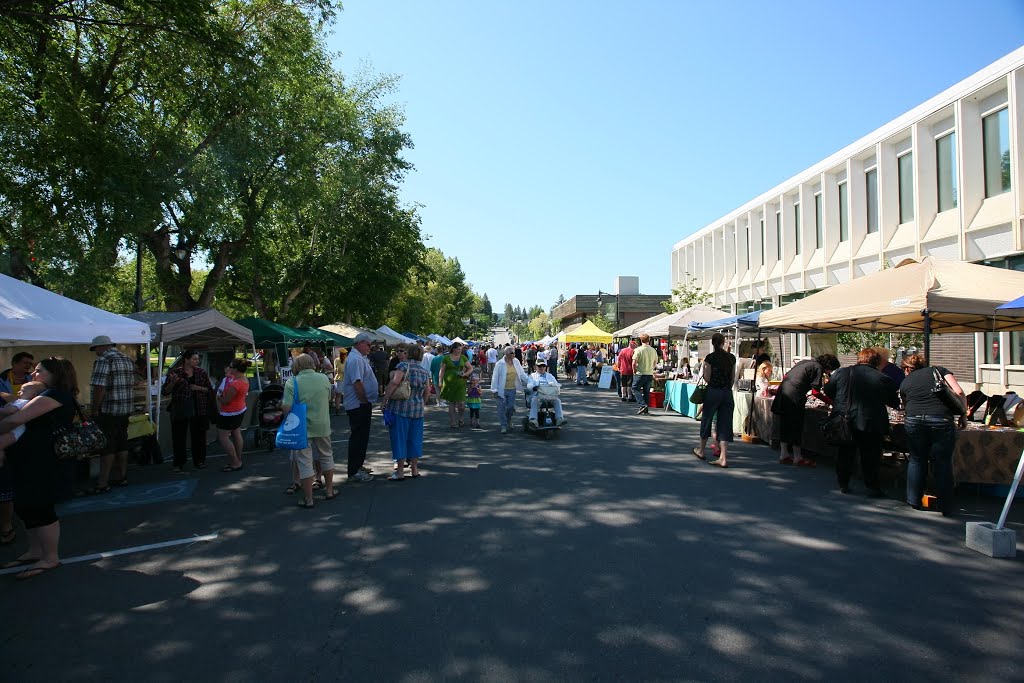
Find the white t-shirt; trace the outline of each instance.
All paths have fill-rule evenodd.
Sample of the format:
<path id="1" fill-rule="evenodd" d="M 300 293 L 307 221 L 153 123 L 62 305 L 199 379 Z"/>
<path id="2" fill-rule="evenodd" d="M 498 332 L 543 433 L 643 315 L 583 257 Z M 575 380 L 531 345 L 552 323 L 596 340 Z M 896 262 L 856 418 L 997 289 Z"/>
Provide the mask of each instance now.
<path id="1" fill-rule="evenodd" d="M 431 363 L 435 356 L 435 355 L 429 352 L 424 352 L 422 359 L 421 364 L 423 368 L 430 372 Z"/>
<path id="2" fill-rule="evenodd" d="M 25 433 L 26 429 L 25 425 L 20 425 L 11 430 L 11 431 L 16 441 Z M 9 404 L 19 410 L 29 402 L 29 399 L 16 399 Z"/>
<path id="3" fill-rule="evenodd" d="M 487 362 L 490 364 L 496 363 L 498 359 L 498 355 L 496 349 L 492 348 L 489 348 L 486 353 Z"/>

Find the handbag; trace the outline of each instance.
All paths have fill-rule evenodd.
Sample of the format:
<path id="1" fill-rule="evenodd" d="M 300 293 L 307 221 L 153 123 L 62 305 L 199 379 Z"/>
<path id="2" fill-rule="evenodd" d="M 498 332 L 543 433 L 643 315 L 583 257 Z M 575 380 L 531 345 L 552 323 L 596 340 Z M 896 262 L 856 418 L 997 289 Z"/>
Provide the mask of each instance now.
<path id="1" fill-rule="evenodd" d="M 410 399 L 412 394 L 411 387 L 408 377 L 409 373 L 406 371 L 403 378 L 398 387 L 393 390 L 390 398 L 393 400 L 406 400 Z"/>
<path id="2" fill-rule="evenodd" d="M 690 396 L 689 401 L 694 404 L 699 405 L 704 402 L 707 388 L 707 384 L 702 378 L 697 384 Z"/>
<path id="3" fill-rule="evenodd" d="M 819 430 L 828 445 L 839 446 L 848 446 L 853 444 L 852 426 L 850 422 L 849 414 L 852 401 L 852 395 L 854 387 L 852 369 L 851 367 L 848 372 L 850 382 L 847 392 L 846 410 L 841 414 L 833 413 L 819 423 Z"/>
<path id="4" fill-rule="evenodd" d="M 962 417 L 968 413 L 966 407 L 957 394 L 955 394 L 944 377 L 938 369 L 932 367 L 934 382 L 934 386 L 932 392 L 951 412 L 955 416 Z"/>
<path id="5" fill-rule="evenodd" d="M 54 431 L 54 450 L 58 460 L 78 460 L 98 456 L 105 447 L 107 442 L 106 436 L 96 423 L 87 420 L 76 401 L 76 410 L 80 419 L 79 423 L 73 424 L 69 427 L 60 427 Z"/>
<path id="6" fill-rule="evenodd" d="M 307 406 L 300 402 L 299 387 L 297 377 L 291 377 L 294 389 L 293 403 L 289 412 L 278 428 L 275 441 L 278 448 L 293 450 L 302 450 L 308 447 L 307 426 Z"/>

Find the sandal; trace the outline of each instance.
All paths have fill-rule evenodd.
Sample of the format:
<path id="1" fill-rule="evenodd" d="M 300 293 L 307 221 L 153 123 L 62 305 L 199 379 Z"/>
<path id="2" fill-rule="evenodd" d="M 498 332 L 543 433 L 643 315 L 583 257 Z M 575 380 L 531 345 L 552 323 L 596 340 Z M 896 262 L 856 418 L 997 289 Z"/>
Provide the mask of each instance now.
<path id="1" fill-rule="evenodd" d="M 701 453 L 697 447 L 692 448 L 692 454 L 697 458 L 700 460 L 706 460 L 706 456 L 702 453 Z"/>
<path id="2" fill-rule="evenodd" d="M 793 464 L 795 459 L 791 456 L 785 456 L 783 457 L 782 457 L 778 460 L 779 464 Z"/>
<path id="3" fill-rule="evenodd" d="M 284 492 L 289 495 L 293 494 L 301 488 L 300 484 L 293 483 L 287 487 Z"/>
<path id="4" fill-rule="evenodd" d="M 312 509 L 315 507 L 314 503 L 310 502 L 311 503 L 307 503 L 304 501 L 300 501 L 297 505 L 297 507 L 304 509 Z"/>
<path id="5" fill-rule="evenodd" d="M 11 527 L 8 531 L 4 532 L 0 532 L 0 545 L 10 545 L 15 541 L 16 537 L 16 531 L 14 527 Z"/>
<path id="6" fill-rule="evenodd" d="M 338 497 L 339 493 L 338 492 L 334 492 L 334 493 L 327 495 L 325 495 L 323 499 L 326 500 L 331 500 Z"/>
<path id="7" fill-rule="evenodd" d="M 802 459 L 795 462 L 795 466 L 804 467 L 812 468 L 816 467 L 816 461 L 808 459 Z"/>
<path id="8" fill-rule="evenodd" d="M 242 470 L 242 465 L 235 467 L 230 465 L 226 465 L 220 469 L 221 472 L 236 472 Z"/>
<path id="9" fill-rule="evenodd" d="M 106 486 L 102 487 L 97 486 L 86 489 L 83 495 L 90 496 L 108 494 L 111 490 L 111 485 Z"/>
<path id="10" fill-rule="evenodd" d="M 15 580 L 25 580 L 30 579 L 52 570 L 60 567 L 61 563 L 59 562 L 51 567 L 34 567 L 23 571 L 15 575 Z"/>
<path id="11" fill-rule="evenodd" d="M 119 480 L 111 481 L 110 484 L 111 486 L 124 487 L 129 485 L 127 477 Z"/>
<path id="12" fill-rule="evenodd" d="M 398 472 L 396 472 L 386 478 L 387 481 L 404 481 L 405 476 L 398 476 Z"/>
<path id="13" fill-rule="evenodd" d="M 723 462 L 721 458 L 717 459 L 709 462 L 710 465 L 716 466 L 724 468 L 728 468 L 727 464 Z"/>

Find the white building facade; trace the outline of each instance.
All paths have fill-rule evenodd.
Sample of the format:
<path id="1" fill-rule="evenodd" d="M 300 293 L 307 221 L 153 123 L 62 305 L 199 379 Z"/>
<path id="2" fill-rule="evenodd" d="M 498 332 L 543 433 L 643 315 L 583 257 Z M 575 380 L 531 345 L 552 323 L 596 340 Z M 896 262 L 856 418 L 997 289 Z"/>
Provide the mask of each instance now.
<path id="1" fill-rule="evenodd" d="M 739 313 L 782 305 L 817 290 L 874 272 L 908 258 L 932 256 L 1024 270 L 1024 48 L 1019 49 L 675 244 L 671 258 L 673 287 L 690 277 L 713 295 L 715 305 Z M 941 336 L 933 350 L 934 362 L 956 360 L 957 377 L 993 392 L 1001 387 L 1024 385 L 1024 332 Z M 803 335 L 793 335 L 794 355 L 808 352 Z"/>

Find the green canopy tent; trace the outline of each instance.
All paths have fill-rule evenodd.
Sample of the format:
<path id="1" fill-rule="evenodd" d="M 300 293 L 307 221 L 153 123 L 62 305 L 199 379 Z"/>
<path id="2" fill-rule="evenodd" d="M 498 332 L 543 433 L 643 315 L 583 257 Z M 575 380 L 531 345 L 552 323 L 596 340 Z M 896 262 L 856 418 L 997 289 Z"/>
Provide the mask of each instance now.
<path id="1" fill-rule="evenodd" d="M 250 317 L 235 321 L 240 325 L 252 331 L 255 346 L 259 348 L 274 348 L 279 364 L 282 359 L 288 358 L 290 348 L 309 346 L 319 346 L 323 347 L 336 345 L 336 341 L 327 335 L 324 331 L 313 328 L 294 328 L 255 317 Z"/>
<path id="2" fill-rule="evenodd" d="M 346 336 L 323 329 L 310 327 L 302 327 L 297 329 L 304 332 L 316 333 L 324 338 L 324 343 L 327 346 L 349 348 L 354 344 L 354 339 Z"/>

